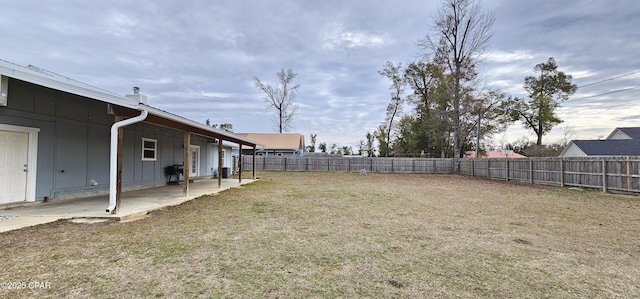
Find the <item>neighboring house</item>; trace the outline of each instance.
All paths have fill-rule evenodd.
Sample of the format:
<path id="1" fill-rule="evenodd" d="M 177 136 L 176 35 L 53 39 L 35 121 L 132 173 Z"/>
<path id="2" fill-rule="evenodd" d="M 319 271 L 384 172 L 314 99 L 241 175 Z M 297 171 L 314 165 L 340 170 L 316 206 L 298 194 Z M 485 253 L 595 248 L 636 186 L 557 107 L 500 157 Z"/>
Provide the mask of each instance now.
<path id="1" fill-rule="evenodd" d="M 489 151 L 484 154 L 481 154 L 480 158 L 526 158 L 526 156 L 516 153 L 512 151 Z M 475 151 L 468 151 L 466 152 L 465 153 L 465 158 L 475 158 Z"/>
<path id="2" fill-rule="evenodd" d="M 333 154 L 325 152 L 305 152 L 304 155 L 306 157 L 342 157 L 345 155 L 339 154 Z"/>
<path id="3" fill-rule="evenodd" d="M 303 156 L 305 149 L 304 135 L 297 133 L 240 133 L 236 134 L 249 139 L 254 140 L 264 145 L 264 148 L 257 150 L 257 155 L 266 156 Z M 244 150 L 243 154 L 250 154 L 250 150 Z"/>
<path id="4" fill-rule="evenodd" d="M 640 156 L 640 127 L 623 127 L 621 128 L 616 128 L 605 140 L 574 140 L 569 143 L 561 153 L 559 157 L 577 157 L 600 156 Z"/>
<path id="5" fill-rule="evenodd" d="M 0 204 L 13 202 L 82 197 L 91 195 L 110 194 L 110 204 L 115 190 L 147 188 L 166 184 L 168 180 L 167 169 L 173 165 L 182 165 L 187 161 L 185 177 L 192 178 L 211 176 L 224 167 L 232 167 L 231 145 L 255 148 L 258 143 L 240 136 L 204 125 L 147 105 L 146 97 L 134 90 L 134 95 L 121 96 L 33 66 L 23 67 L 0 59 Z M 118 132 L 111 134 L 112 125 L 125 126 Z M 120 185 L 115 183 L 118 171 L 122 173 Z M 118 156 L 122 158 L 121 169 L 116 163 Z M 217 162 L 222 153 L 222 166 Z"/>

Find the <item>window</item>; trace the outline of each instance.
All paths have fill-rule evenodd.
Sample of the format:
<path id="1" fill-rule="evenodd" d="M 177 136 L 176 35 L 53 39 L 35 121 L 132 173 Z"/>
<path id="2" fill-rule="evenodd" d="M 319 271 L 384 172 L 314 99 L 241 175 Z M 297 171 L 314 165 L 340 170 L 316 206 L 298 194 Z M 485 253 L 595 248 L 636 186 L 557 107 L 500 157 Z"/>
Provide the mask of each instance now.
<path id="1" fill-rule="evenodd" d="M 190 160 L 190 175 L 195 176 L 199 176 L 199 168 L 200 162 L 199 164 L 200 151 L 200 147 L 198 146 L 191 145 L 190 148 L 191 155 Z"/>
<path id="2" fill-rule="evenodd" d="M 157 140 L 155 139 L 142 138 L 142 161 L 156 161 L 157 159 Z"/>

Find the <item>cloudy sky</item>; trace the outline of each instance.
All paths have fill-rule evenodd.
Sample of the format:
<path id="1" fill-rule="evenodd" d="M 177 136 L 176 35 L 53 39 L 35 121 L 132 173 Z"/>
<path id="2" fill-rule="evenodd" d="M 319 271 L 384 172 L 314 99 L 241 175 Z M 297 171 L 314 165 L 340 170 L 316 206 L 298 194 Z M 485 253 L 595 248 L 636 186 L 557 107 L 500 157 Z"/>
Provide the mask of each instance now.
<path id="1" fill-rule="evenodd" d="M 430 32 L 439 1 L 417 0 L 363 0 L 287 1 L 281 0 L 99 1 L 45 0 L 41 1 L 3 0 L 0 21 L 0 59 L 23 65 L 33 65 L 120 94 L 130 94 L 133 86 L 139 86 L 151 105 L 199 122 L 232 123 L 235 132 L 275 132 L 273 115 L 254 86 L 254 77 L 274 84 L 278 70 L 292 68 L 298 75 L 295 81 L 301 85 L 296 99 L 299 107 L 291 132 L 318 135 L 318 141 L 353 146 L 382 122 L 389 99 L 389 82 L 378 74 L 387 60 L 405 64 L 420 57 L 421 49 L 415 44 Z M 566 121 L 542 140 L 546 143 L 562 139 L 562 127 L 574 128 L 576 138 L 590 139 L 606 136 L 616 127 L 640 126 L 640 2 L 633 0 L 558 1 L 552 0 L 492 0 L 482 2 L 483 6 L 495 14 L 494 37 L 480 68 L 487 86 L 500 89 L 512 96 L 526 97 L 522 84 L 526 75 L 533 75 L 533 67 L 551 57 L 555 58 L 561 70 L 572 75 L 580 90 L 559 110 L 560 117 Z M 525 136 L 535 142 L 535 135 L 515 123 L 508 131 L 493 138 L 495 145 Z"/>

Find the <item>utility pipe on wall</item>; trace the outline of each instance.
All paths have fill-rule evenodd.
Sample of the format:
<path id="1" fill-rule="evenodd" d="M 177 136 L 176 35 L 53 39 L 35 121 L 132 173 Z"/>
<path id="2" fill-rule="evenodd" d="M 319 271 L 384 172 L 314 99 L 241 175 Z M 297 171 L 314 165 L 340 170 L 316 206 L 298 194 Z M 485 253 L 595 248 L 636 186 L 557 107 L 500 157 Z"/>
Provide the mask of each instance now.
<path id="1" fill-rule="evenodd" d="M 115 123 L 111 126 L 110 135 L 110 170 L 109 193 L 109 205 L 106 211 L 108 213 L 112 211 L 116 208 L 117 166 L 117 162 L 118 134 L 118 129 L 141 121 L 145 120 L 148 115 L 148 111 L 142 110 L 140 115 L 135 117 L 123 120 Z"/>

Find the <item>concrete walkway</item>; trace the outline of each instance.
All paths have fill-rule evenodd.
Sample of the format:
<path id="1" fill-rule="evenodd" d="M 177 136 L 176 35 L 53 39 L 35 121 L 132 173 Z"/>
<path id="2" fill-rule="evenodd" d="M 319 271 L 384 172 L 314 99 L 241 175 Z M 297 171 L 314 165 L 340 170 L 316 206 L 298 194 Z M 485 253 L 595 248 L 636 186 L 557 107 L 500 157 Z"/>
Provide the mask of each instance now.
<path id="1" fill-rule="evenodd" d="M 164 207 L 177 205 L 206 194 L 215 194 L 228 189 L 254 182 L 250 179 L 243 179 L 241 184 L 235 179 L 223 179 L 221 188 L 218 188 L 218 179 L 209 179 L 189 184 L 189 196 L 183 196 L 183 185 L 170 185 L 154 188 L 123 192 L 121 200 L 120 211 L 116 216 L 106 212 L 109 201 L 108 195 L 64 200 L 56 200 L 47 203 L 39 202 L 0 207 L 0 232 L 4 232 L 41 224 L 53 222 L 64 219 L 95 219 L 130 220 L 142 217 L 151 211 Z"/>

